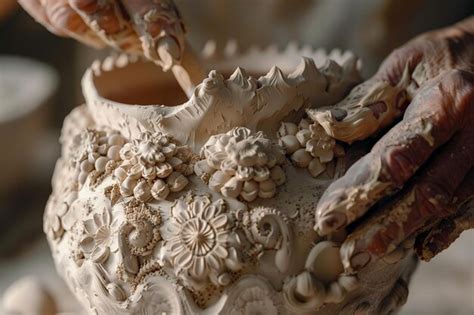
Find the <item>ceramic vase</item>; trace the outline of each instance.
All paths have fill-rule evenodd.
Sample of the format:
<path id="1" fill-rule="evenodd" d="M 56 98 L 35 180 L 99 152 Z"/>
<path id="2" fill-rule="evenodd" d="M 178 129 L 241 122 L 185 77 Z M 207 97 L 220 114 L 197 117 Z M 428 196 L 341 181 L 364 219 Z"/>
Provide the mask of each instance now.
<path id="1" fill-rule="evenodd" d="M 285 49 L 217 50 L 209 45 L 203 53 L 203 60 L 211 70 L 189 99 L 183 94 L 172 76 L 151 63 L 122 55 L 95 62 L 87 71 L 82 82 L 86 103 L 73 110 L 65 120 L 61 136 L 62 154 L 57 163 L 52 183 L 53 191 L 44 214 L 44 226 L 57 269 L 76 296 L 90 313 L 103 314 L 387 314 L 395 312 L 406 300 L 408 281 L 417 261 L 408 246 L 390 257 L 373 263 L 356 275 L 344 272 L 338 248 L 346 236 L 344 232 L 328 237 L 320 237 L 315 231 L 315 206 L 325 188 L 346 170 L 354 149 L 336 142 L 324 133 L 323 128 L 306 116 L 306 109 L 335 104 L 360 80 L 358 60 L 349 52 L 315 50 L 290 46 Z"/>

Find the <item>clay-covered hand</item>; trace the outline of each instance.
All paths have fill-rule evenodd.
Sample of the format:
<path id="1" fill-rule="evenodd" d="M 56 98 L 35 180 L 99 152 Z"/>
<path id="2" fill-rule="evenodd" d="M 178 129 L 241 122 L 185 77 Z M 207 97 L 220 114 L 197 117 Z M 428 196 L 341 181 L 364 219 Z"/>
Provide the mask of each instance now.
<path id="1" fill-rule="evenodd" d="M 422 258 L 428 260 L 451 243 L 465 229 L 474 227 L 473 197 L 474 191 L 474 17 L 448 28 L 421 35 L 395 51 L 386 59 L 375 76 L 354 89 L 343 101 L 331 108 L 311 110 L 308 114 L 323 126 L 326 131 L 336 139 L 350 143 L 357 140 L 361 140 L 378 133 L 383 135 L 367 154 L 353 165 L 344 176 L 333 183 L 324 194 L 317 207 L 315 229 L 322 235 L 328 235 L 345 228 L 350 232 L 340 251 L 347 271 L 355 271 L 365 266 L 372 260 L 388 255 L 397 256 L 401 248 L 417 238 L 417 251 Z"/>
<path id="2" fill-rule="evenodd" d="M 19 0 L 20 4 L 40 23 L 57 35 L 71 37 L 94 47 L 110 46 L 128 53 L 144 55 L 167 69 L 171 67 L 173 63 L 180 60 L 184 47 L 184 29 L 181 18 L 172 0 Z"/>

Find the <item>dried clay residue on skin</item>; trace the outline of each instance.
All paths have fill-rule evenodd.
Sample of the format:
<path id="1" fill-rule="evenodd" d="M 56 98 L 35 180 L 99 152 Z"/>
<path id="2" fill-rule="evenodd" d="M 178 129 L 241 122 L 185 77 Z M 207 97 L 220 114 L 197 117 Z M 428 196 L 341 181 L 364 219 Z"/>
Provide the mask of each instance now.
<path id="1" fill-rule="evenodd" d="M 411 132 L 411 134 L 416 135 L 422 137 L 432 148 L 435 144 L 435 140 L 432 134 L 433 129 L 433 125 L 431 121 L 425 118 L 417 118 L 411 123 L 406 126 L 406 130 Z"/>
<path id="2" fill-rule="evenodd" d="M 335 199 L 331 200 L 325 208 L 330 210 L 326 210 L 318 216 L 322 222 L 316 222 L 316 229 L 323 234 L 327 234 L 324 221 L 338 213 L 344 214 L 346 222 L 339 222 L 335 225 L 340 225 L 352 222 L 364 214 L 365 210 L 386 193 L 387 189 L 392 185 L 388 182 L 384 182 L 380 180 L 382 169 L 382 163 L 379 159 L 377 163 L 373 163 L 375 169 L 371 170 L 370 177 L 366 179 L 364 183 L 355 187 L 343 188 L 343 193 L 339 190 L 334 191 L 333 194 L 339 196 L 345 196 L 345 198 Z"/>
<path id="3" fill-rule="evenodd" d="M 349 271 L 359 270 L 368 264 L 371 260 L 372 256 L 380 257 L 395 250 L 400 242 L 406 238 L 404 227 L 409 219 L 410 212 L 415 201 L 415 193 L 412 192 L 401 200 L 391 206 L 384 209 L 367 220 L 350 235 L 341 248 L 341 255 L 345 269 Z"/>

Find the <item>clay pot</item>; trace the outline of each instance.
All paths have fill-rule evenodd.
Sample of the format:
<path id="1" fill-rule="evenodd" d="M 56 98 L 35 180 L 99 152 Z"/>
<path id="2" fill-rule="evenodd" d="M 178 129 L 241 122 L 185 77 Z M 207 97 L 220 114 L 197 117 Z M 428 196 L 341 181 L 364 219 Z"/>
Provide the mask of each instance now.
<path id="1" fill-rule="evenodd" d="M 86 104 L 75 109 L 65 120 L 61 138 L 63 153 L 57 164 L 53 181 L 53 192 L 47 206 L 44 225 L 58 271 L 87 310 L 104 314 L 256 314 L 341 314 L 388 313 L 396 310 L 406 297 L 406 283 L 415 266 L 410 251 L 389 262 L 370 263 L 359 275 L 345 274 L 338 250 L 344 235 L 331 239 L 319 237 L 314 230 L 314 207 L 325 188 L 345 170 L 341 148 L 330 139 L 310 142 L 320 135 L 313 122 L 305 118 L 305 109 L 332 104 L 342 98 L 349 88 L 360 80 L 356 58 L 349 53 L 314 51 L 290 47 L 284 51 L 260 50 L 226 55 L 207 50 L 205 61 L 215 68 L 187 100 L 170 73 L 165 73 L 150 63 L 122 56 L 95 63 L 83 77 L 83 88 Z"/>

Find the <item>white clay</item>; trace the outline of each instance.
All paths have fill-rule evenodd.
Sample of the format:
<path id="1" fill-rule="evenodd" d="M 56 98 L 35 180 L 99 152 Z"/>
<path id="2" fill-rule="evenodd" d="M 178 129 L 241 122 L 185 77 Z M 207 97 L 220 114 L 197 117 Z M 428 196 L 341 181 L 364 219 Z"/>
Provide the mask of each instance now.
<path id="1" fill-rule="evenodd" d="M 207 55 L 207 62 L 215 67 L 197 88 L 189 99 L 182 95 L 171 74 L 162 72 L 150 63 L 125 57 L 108 58 L 107 64 L 97 63 L 84 75 L 83 84 L 86 106 L 75 110 L 65 121 L 61 138 L 63 153 L 57 164 L 53 181 L 53 191 L 44 215 L 44 226 L 58 271 L 87 310 L 101 314 L 328 314 L 353 313 L 364 300 L 378 306 L 385 300 L 397 306 L 399 298 L 389 295 L 400 274 L 411 274 L 410 255 L 391 264 L 381 261 L 356 276 L 344 273 L 338 249 L 344 237 L 335 241 L 320 238 L 314 231 L 314 208 L 323 191 L 333 181 L 322 176 L 347 152 L 314 120 L 304 117 L 306 109 L 333 104 L 343 98 L 346 89 L 360 80 L 356 58 L 350 53 L 334 53 L 335 61 L 329 62 L 326 52 L 305 49 L 306 58 L 299 60 L 299 50 L 284 50 L 257 50 L 223 57 L 216 52 Z M 141 98 L 148 93 L 158 104 L 146 104 Z M 380 283 L 380 275 L 392 274 Z M 165 96 L 170 104 L 159 103 Z"/>

